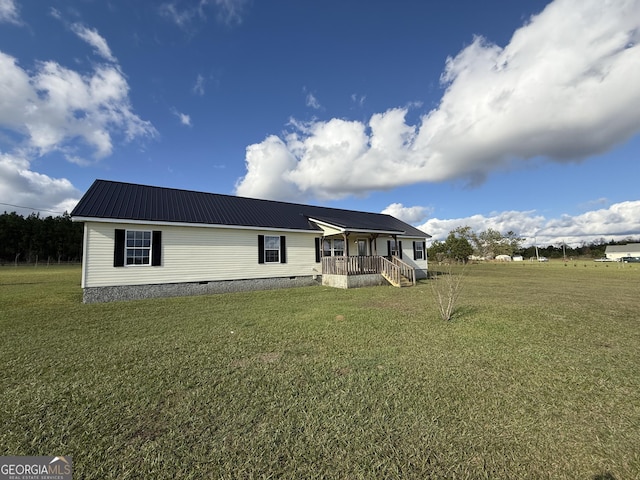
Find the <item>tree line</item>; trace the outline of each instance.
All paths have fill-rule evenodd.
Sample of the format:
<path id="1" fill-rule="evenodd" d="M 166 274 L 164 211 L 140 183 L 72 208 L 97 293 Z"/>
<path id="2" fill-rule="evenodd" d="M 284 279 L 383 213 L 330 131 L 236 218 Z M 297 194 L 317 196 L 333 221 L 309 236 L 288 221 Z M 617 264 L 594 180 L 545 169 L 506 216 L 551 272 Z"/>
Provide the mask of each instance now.
<path id="1" fill-rule="evenodd" d="M 496 230 L 490 229 L 477 233 L 468 226 L 456 228 L 449 233 L 445 241 L 434 241 L 428 249 L 428 257 L 439 262 L 448 259 L 465 262 L 473 256 L 489 260 L 494 259 L 499 255 L 520 255 L 524 258 L 531 258 L 539 256 L 550 258 L 601 258 L 605 256 L 605 250 L 608 245 L 620 245 L 630 243 L 640 243 L 640 239 L 628 238 L 622 241 L 607 241 L 603 238 L 589 243 L 585 242 L 579 246 L 558 245 L 538 246 L 534 246 L 522 247 L 525 238 L 520 237 L 512 231 L 502 234 Z"/>
<path id="2" fill-rule="evenodd" d="M 25 217 L 14 212 L 9 213 L 5 211 L 0 217 L 0 264 L 15 263 L 55 263 L 80 262 L 82 257 L 83 227 L 82 223 L 72 222 L 70 215 L 66 212 L 60 216 L 41 217 L 37 212 Z"/>

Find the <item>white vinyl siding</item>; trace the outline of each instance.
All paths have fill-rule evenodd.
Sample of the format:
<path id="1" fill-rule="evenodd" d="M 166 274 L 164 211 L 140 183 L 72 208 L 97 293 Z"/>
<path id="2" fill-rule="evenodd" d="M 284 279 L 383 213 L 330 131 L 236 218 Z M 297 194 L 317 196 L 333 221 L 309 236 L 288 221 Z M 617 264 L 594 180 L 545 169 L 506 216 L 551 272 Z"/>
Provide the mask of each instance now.
<path id="1" fill-rule="evenodd" d="M 94 222 L 85 222 L 85 245 L 83 287 L 172 283 L 226 280 L 321 275 L 320 265 L 315 262 L 315 233 L 286 232 L 204 227 L 159 226 Z M 162 266 L 151 268 L 119 268 L 113 266 L 115 229 L 140 230 L 162 230 Z M 258 245 L 257 234 L 286 237 L 286 263 L 258 264 Z"/>
<path id="2" fill-rule="evenodd" d="M 423 251 L 423 258 L 421 259 L 414 260 L 413 243 L 414 241 L 419 242 L 425 242 L 426 238 L 406 237 L 402 237 L 398 236 L 398 242 L 401 242 L 402 250 L 402 261 L 419 270 L 422 270 L 426 273 L 428 266 L 428 261 L 426 257 L 426 252 Z M 393 246 L 393 239 L 389 237 L 378 237 L 375 243 L 375 247 L 377 250 L 377 255 L 387 256 L 388 252 L 388 246 L 387 242 L 391 240 Z"/>

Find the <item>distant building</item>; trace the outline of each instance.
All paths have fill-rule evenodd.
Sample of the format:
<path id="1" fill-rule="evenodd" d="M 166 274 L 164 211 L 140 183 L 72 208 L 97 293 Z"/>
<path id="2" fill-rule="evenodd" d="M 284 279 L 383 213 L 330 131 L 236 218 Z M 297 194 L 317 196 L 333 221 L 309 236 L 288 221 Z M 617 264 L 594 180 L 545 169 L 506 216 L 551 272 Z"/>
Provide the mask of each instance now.
<path id="1" fill-rule="evenodd" d="M 624 245 L 610 245 L 606 246 L 605 252 L 605 256 L 607 259 L 619 261 L 625 257 L 640 257 L 640 243 L 632 243 Z"/>

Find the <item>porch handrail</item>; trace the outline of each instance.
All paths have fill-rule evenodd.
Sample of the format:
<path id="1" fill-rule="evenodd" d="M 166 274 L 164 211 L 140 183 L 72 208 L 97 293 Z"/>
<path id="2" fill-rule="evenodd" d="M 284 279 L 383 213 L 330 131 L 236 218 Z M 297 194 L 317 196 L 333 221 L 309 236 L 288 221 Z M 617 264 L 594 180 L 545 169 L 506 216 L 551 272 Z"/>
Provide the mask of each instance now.
<path id="1" fill-rule="evenodd" d="M 401 275 L 405 277 L 411 281 L 412 285 L 416 285 L 416 280 L 415 269 L 411 266 L 396 256 L 392 256 L 392 261 L 395 265 L 399 267 Z"/>
<path id="2" fill-rule="evenodd" d="M 400 267 L 391 261 L 384 257 L 380 257 L 381 261 L 380 262 L 381 269 L 379 273 L 395 286 L 400 286 L 401 275 L 401 271 Z"/>

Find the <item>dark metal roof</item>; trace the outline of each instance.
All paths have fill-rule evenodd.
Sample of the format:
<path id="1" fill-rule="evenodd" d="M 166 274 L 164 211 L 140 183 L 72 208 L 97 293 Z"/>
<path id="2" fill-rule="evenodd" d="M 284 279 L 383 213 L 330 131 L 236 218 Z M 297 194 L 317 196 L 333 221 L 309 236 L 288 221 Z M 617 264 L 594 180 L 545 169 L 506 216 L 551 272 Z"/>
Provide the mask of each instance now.
<path id="1" fill-rule="evenodd" d="M 85 194 L 71 213 L 72 217 L 104 219 L 222 225 L 301 230 L 320 230 L 317 226 L 308 220 L 311 218 L 349 230 L 383 231 L 425 238 L 429 235 L 389 215 L 249 198 L 119 182 L 103 180 L 96 180 Z"/>

